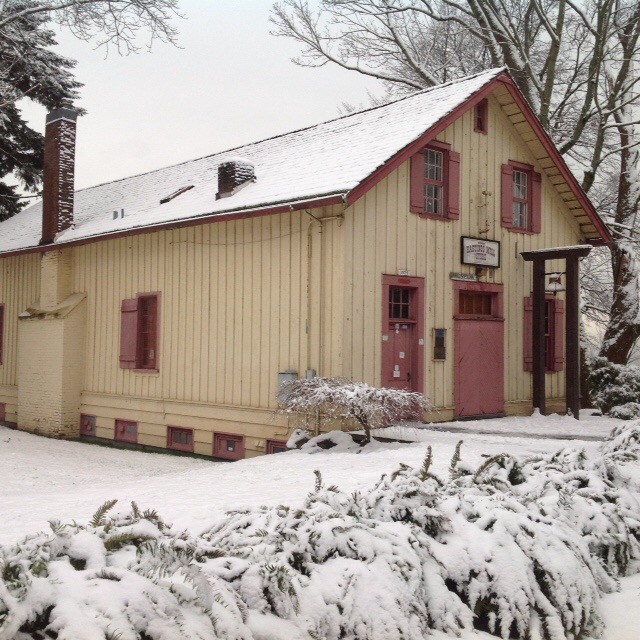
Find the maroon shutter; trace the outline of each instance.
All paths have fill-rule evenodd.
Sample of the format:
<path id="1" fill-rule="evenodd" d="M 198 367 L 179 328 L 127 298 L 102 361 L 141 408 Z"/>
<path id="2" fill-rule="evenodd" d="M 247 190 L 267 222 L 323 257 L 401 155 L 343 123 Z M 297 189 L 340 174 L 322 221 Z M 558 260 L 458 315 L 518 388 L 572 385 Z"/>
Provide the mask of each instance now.
<path id="1" fill-rule="evenodd" d="M 532 210 L 531 227 L 531 231 L 535 233 L 541 233 L 541 203 L 542 191 L 541 187 L 542 185 L 541 174 L 536 172 L 531 172 L 532 183 L 531 206 Z"/>
<path id="2" fill-rule="evenodd" d="M 524 346 L 523 350 L 524 354 L 524 371 L 533 371 L 533 297 L 524 297 Z"/>
<path id="3" fill-rule="evenodd" d="M 5 305 L 0 303 L 0 364 L 4 364 L 4 337 L 5 309 Z"/>
<path id="4" fill-rule="evenodd" d="M 501 210 L 501 215 L 502 227 L 511 228 L 513 223 L 513 167 L 507 163 L 502 166 L 502 187 Z"/>
<path id="5" fill-rule="evenodd" d="M 121 334 L 120 357 L 120 367 L 124 369 L 131 369 L 136 368 L 137 354 L 138 314 L 138 299 L 122 300 L 121 311 Z"/>
<path id="6" fill-rule="evenodd" d="M 448 219 L 458 219 L 460 215 L 460 153 L 453 151 L 449 151 L 448 156 L 447 212 Z"/>
<path id="7" fill-rule="evenodd" d="M 564 315 L 565 311 L 564 306 L 564 301 L 560 300 L 556 300 L 554 306 L 553 333 L 554 352 L 553 363 L 553 367 L 552 371 L 562 371 L 564 366 Z"/>
<path id="8" fill-rule="evenodd" d="M 424 153 L 422 151 L 412 156 L 410 165 L 410 211 L 416 213 L 424 213 L 425 209 L 424 170 L 424 166 L 425 158 Z"/>

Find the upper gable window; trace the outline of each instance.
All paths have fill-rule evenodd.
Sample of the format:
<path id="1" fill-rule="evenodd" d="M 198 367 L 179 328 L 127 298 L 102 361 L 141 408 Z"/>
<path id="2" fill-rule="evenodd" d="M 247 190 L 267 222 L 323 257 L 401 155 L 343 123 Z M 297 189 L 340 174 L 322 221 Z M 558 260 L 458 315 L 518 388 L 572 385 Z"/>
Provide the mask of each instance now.
<path id="1" fill-rule="evenodd" d="M 539 233 L 541 229 L 541 175 L 534 171 L 532 165 L 512 161 L 502 167 L 502 226 L 519 233 Z"/>
<path id="2" fill-rule="evenodd" d="M 444 220 L 450 220 L 459 218 L 460 201 L 460 154 L 451 150 L 451 145 L 434 141 L 411 158 L 411 170 L 410 187 L 411 195 L 410 210 L 425 217 Z"/>
<path id="3" fill-rule="evenodd" d="M 475 106 L 474 115 L 474 130 L 483 134 L 487 134 L 488 130 L 488 103 L 487 99 L 483 99 Z"/>

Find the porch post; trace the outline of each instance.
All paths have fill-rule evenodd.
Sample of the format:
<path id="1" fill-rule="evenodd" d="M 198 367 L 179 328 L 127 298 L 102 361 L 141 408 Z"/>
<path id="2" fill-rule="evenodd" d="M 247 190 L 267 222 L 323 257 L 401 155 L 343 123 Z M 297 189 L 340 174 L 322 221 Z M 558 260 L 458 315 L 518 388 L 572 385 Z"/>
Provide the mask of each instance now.
<path id="1" fill-rule="evenodd" d="M 566 302 L 566 353 L 565 357 L 566 369 L 566 401 L 567 409 L 571 411 L 574 418 L 579 419 L 580 403 L 580 366 L 579 323 L 579 258 L 576 254 L 566 257 L 566 275 L 567 279 Z"/>
<path id="2" fill-rule="evenodd" d="M 546 390 L 545 386 L 546 362 L 545 317 L 545 268 L 546 262 L 543 256 L 537 256 L 533 263 L 533 342 L 532 346 L 533 356 L 533 407 L 538 409 L 542 415 L 546 415 Z"/>

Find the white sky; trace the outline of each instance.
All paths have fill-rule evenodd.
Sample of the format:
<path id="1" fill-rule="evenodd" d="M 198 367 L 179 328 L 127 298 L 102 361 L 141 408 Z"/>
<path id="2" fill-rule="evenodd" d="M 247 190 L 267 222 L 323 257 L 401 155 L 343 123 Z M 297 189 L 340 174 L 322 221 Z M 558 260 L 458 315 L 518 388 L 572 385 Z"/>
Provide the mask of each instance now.
<path id="1" fill-rule="evenodd" d="M 270 35 L 271 25 L 268 20 L 272 0 L 181 0 L 181 9 L 188 19 L 178 21 L 181 49 L 160 43 L 150 52 L 121 57 L 112 52 L 105 59 L 105 51 L 61 33 L 59 52 L 78 61 L 76 76 L 84 84 L 78 104 L 89 112 L 79 120 L 76 161 L 76 189 L 89 186 L 205 155 L 338 116 L 340 103 L 367 104 L 367 88 L 379 94 L 382 90 L 375 81 L 331 66 L 320 69 L 300 68 L 289 60 L 300 51 L 294 42 Z M 45 109 L 24 103 L 23 111 L 33 128 L 44 132 Z"/>

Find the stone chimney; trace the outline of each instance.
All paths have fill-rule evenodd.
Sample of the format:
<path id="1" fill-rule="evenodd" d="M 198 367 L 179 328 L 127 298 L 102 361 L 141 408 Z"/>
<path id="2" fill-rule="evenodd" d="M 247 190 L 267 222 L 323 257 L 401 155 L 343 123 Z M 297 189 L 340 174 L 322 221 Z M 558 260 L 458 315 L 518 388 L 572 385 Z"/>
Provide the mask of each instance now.
<path id="1" fill-rule="evenodd" d="M 252 182 L 256 181 L 255 168 L 253 164 L 243 159 L 230 159 L 218 165 L 218 192 L 216 196 L 217 199 L 228 197 L 233 195 Z"/>
<path id="2" fill-rule="evenodd" d="M 43 203 L 42 237 L 41 244 L 52 244 L 57 234 L 72 226 L 73 220 L 76 123 L 78 113 L 74 108 L 65 106 L 48 113 L 46 120 L 44 155 Z"/>

